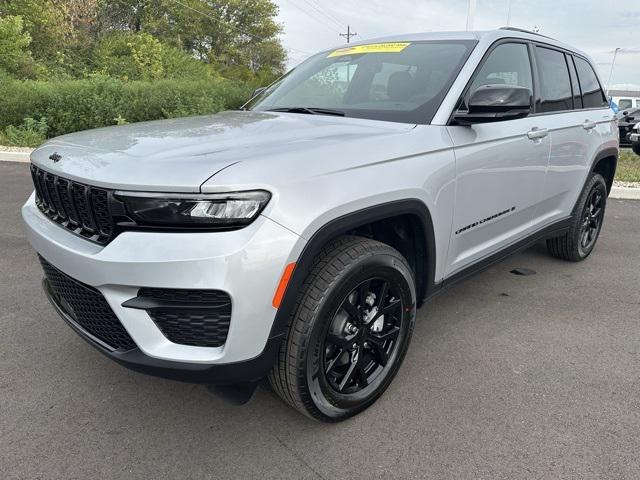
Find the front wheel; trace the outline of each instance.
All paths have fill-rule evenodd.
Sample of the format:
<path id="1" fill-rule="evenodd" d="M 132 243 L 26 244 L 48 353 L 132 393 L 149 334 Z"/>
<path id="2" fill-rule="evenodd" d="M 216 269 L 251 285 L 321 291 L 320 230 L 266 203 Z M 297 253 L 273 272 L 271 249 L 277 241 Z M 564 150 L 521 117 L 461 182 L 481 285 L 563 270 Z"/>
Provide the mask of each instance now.
<path id="1" fill-rule="evenodd" d="M 640 155 L 640 143 L 634 143 L 632 146 L 633 151 L 638 155 Z"/>
<path id="2" fill-rule="evenodd" d="M 599 174 L 593 173 L 589 179 L 583 190 L 575 208 L 569 231 L 564 235 L 547 240 L 547 247 L 550 254 L 554 257 L 569 261 L 577 262 L 586 259 L 592 252 L 598 239 L 603 223 L 607 197 L 607 186 L 603 177 Z"/>
<path id="3" fill-rule="evenodd" d="M 357 414 L 375 402 L 389 385 L 396 374 L 406 353 L 414 326 L 416 297 L 413 275 L 404 257 L 397 251 L 389 246 L 373 240 L 357 237 L 342 237 L 328 245 L 315 260 L 313 270 L 303 286 L 277 361 L 269 377 L 270 383 L 281 398 L 305 415 L 322 421 L 336 422 Z"/>

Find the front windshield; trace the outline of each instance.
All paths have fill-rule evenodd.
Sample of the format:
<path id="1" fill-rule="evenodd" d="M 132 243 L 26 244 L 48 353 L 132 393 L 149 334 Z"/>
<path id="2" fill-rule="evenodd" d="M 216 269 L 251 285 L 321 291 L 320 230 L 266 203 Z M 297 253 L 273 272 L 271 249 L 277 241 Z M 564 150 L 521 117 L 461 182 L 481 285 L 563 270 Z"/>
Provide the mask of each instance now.
<path id="1" fill-rule="evenodd" d="M 423 41 L 370 44 L 344 48 L 316 55 L 300 65 L 245 105 L 246 109 L 260 111 L 292 111 L 296 113 L 330 114 L 406 123 L 426 124 L 430 122 L 452 83 L 475 45 L 476 41 Z"/>

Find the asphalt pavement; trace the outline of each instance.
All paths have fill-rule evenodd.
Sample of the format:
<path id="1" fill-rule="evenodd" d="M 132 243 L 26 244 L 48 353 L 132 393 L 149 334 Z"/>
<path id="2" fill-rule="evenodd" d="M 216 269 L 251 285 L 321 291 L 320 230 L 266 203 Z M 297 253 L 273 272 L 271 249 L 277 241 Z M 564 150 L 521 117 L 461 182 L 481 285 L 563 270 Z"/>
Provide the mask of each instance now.
<path id="1" fill-rule="evenodd" d="M 40 291 L 41 270 L 20 225 L 19 209 L 31 190 L 27 164 L 0 162 L 0 479 L 173 479 L 370 479 L 374 478 L 467 479 L 640 479 L 640 202 L 610 200 L 602 236 L 592 257 L 580 264 L 565 263 L 548 257 L 542 245 L 518 254 L 456 286 L 420 310 L 413 341 L 404 364 L 390 388 L 376 404 L 358 417 L 337 425 L 315 424 L 280 402 L 268 389 L 262 387 L 245 407 L 229 406 L 202 387 L 138 375 L 108 360 L 83 341 L 57 317 Z M 517 267 L 535 270 L 536 275 L 516 276 L 509 272 Z"/>

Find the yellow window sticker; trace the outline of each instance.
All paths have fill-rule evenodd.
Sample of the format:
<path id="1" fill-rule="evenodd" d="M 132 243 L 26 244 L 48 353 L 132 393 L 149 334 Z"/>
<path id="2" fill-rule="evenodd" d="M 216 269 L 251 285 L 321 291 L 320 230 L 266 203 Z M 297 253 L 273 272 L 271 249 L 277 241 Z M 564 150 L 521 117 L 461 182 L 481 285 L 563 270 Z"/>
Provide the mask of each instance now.
<path id="1" fill-rule="evenodd" d="M 398 53 L 402 51 L 412 43 L 409 42 L 403 42 L 399 43 L 385 43 L 361 45 L 343 48 L 336 50 L 329 54 L 327 58 L 369 53 Z"/>

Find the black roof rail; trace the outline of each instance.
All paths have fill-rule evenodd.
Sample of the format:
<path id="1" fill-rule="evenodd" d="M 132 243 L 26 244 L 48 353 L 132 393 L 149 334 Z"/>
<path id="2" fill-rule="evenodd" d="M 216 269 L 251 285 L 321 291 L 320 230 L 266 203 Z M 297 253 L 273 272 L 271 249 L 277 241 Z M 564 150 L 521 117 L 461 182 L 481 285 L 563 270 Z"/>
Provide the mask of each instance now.
<path id="1" fill-rule="evenodd" d="M 540 36 L 546 38 L 551 38 L 551 37 L 541 34 L 541 33 L 528 30 L 520 28 L 512 27 L 501 27 L 498 29 L 503 30 L 514 31 L 524 33 Z"/>

